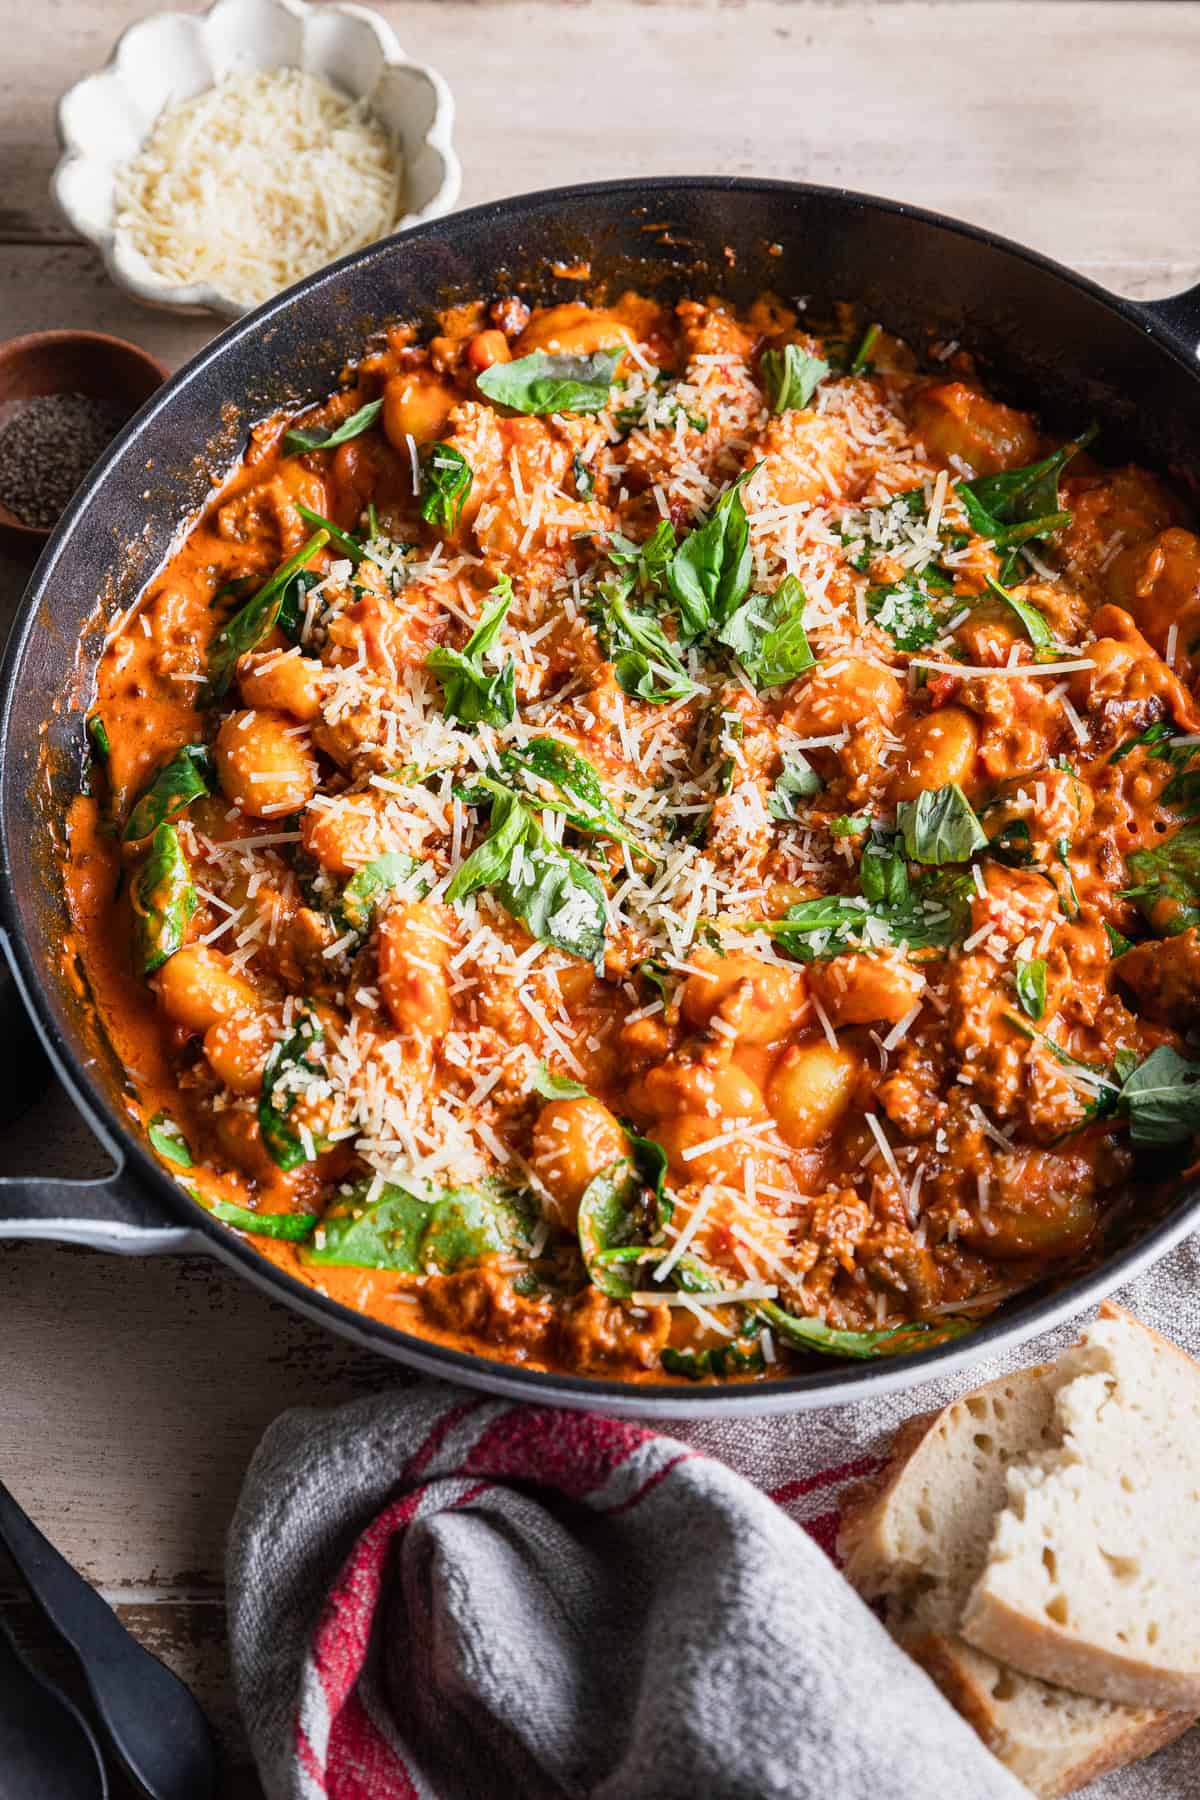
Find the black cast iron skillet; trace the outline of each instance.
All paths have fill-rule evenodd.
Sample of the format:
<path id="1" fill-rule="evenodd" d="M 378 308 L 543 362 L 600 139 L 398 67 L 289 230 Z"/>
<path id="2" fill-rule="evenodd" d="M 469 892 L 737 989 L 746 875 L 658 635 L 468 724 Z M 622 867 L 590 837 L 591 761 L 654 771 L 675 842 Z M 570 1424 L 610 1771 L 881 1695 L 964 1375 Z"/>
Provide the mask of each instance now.
<path id="1" fill-rule="evenodd" d="M 1084 1308 L 1159 1256 L 1200 1221 L 1200 1187 L 1181 1188 L 1165 1215 L 1141 1221 L 1121 1248 L 1065 1286 L 1017 1297 L 971 1336 L 926 1353 L 864 1364 L 814 1358 L 810 1369 L 770 1384 L 728 1388 L 647 1386 L 530 1371 L 440 1347 L 339 1306 L 281 1272 L 187 1198 L 122 1122 L 121 1073 L 59 956 L 64 920 L 54 832 L 78 786 L 84 756 L 82 719 L 101 642 L 89 622 L 99 594 L 110 618 L 132 600 L 243 444 L 247 424 L 273 411 L 327 393 L 377 325 L 395 316 L 424 321 L 447 302 L 514 288 L 543 302 L 579 297 L 581 284 L 553 271 L 587 259 L 592 287 L 633 285 L 668 298 L 717 290 L 746 302 L 767 287 L 787 299 L 810 295 L 814 311 L 846 298 L 920 348 L 933 336 L 958 339 L 982 357 L 997 392 L 1038 408 L 1048 426 L 1068 433 L 1096 417 L 1104 427 L 1097 451 L 1108 462 L 1131 458 L 1182 477 L 1200 466 L 1200 291 L 1138 306 L 1021 247 L 925 211 L 837 190 L 773 181 L 661 178 L 554 190 L 472 209 L 356 254 L 303 282 L 223 333 L 142 408 L 80 491 L 41 557 L 9 641 L 0 680 L 0 909 L 5 951 L 41 1038 L 76 1104 L 116 1161 L 115 1173 L 99 1183 L 0 1180 L 0 1235 L 70 1240 L 133 1253 L 204 1248 L 306 1316 L 414 1367 L 511 1396 L 623 1412 L 693 1415 L 799 1409 L 854 1400 L 961 1368 Z"/>

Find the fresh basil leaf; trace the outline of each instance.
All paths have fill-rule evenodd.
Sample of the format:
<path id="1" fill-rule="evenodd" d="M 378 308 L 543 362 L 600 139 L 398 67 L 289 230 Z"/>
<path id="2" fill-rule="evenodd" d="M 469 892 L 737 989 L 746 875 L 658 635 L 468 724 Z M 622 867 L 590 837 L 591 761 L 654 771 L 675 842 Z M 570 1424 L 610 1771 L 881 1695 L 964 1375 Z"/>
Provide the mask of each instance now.
<path id="1" fill-rule="evenodd" d="M 87 734 L 96 755 L 102 760 L 107 760 L 111 754 L 111 743 L 103 719 L 98 715 L 93 715 L 88 718 L 86 726 Z"/>
<path id="2" fill-rule="evenodd" d="M 1055 858 L 1065 871 L 1067 894 L 1065 898 L 1060 895 L 1060 908 L 1068 918 L 1078 918 L 1081 910 L 1081 906 L 1069 860 L 1070 840 L 1066 836 L 1056 839 Z"/>
<path id="3" fill-rule="evenodd" d="M 601 582 L 598 620 L 608 656 L 613 664 L 615 677 L 623 692 L 650 704 L 659 705 L 690 696 L 697 689 L 658 620 L 648 613 L 633 610 L 628 603 L 629 583 L 621 582 Z"/>
<path id="4" fill-rule="evenodd" d="M 1034 649 L 1036 660 L 1044 660 L 1055 655 L 1055 640 L 1049 625 L 1038 609 L 1010 591 L 989 575 L 986 579 L 988 588 L 994 596 L 1005 602 L 1018 617 Z"/>
<path id="5" fill-rule="evenodd" d="M 1124 1081 L 1117 1102 L 1117 1111 L 1129 1119 L 1131 1140 L 1137 1144 L 1159 1146 L 1188 1142 L 1200 1129 L 1200 1064 L 1183 1059 L 1172 1047 L 1164 1045 L 1155 1049 Z"/>
<path id="6" fill-rule="evenodd" d="M 770 348 L 763 352 L 760 365 L 764 388 L 771 411 L 778 414 L 795 409 L 804 409 L 809 406 L 818 385 L 830 371 L 829 363 L 803 349 L 800 345 L 789 343 L 781 349 Z"/>
<path id="7" fill-rule="evenodd" d="M 754 928 L 768 931 L 786 953 L 803 962 L 833 957 L 859 945 L 869 950 L 878 949 L 881 932 L 885 942 L 904 946 L 911 950 L 944 948 L 964 938 L 974 886 L 969 876 L 955 872 L 933 871 L 915 884 L 909 883 L 902 859 L 886 852 L 876 857 L 864 856 L 859 873 L 875 897 L 825 896 L 792 904 L 780 920 L 755 922 Z"/>
<path id="8" fill-rule="evenodd" d="M 420 459 L 422 498 L 420 511 L 423 519 L 449 533 L 454 531 L 473 485 L 473 473 L 469 460 L 454 446 L 442 440 L 423 448 Z"/>
<path id="9" fill-rule="evenodd" d="M 348 1195 L 339 1196 L 323 1217 L 320 1229 L 301 1256 L 305 1264 L 391 1270 L 408 1274 L 447 1273 L 494 1256 L 522 1251 L 528 1248 L 529 1215 L 521 1198 L 492 1184 L 421 1193 L 415 1187 L 385 1182 L 373 1198 L 368 1199 L 373 1183 L 364 1179 Z"/>
<path id="10" fill-rule="evenodd" d="M 209 792 L 212 778 L 212 757 L 206 745 L 196 743 L 182 746 L 167 763 L 161 767 L 135 803 L 122 834 L 123 843 L 136 843 L 152 835 L 159 825 L 175 818 L 196 798 Z"/>
<path id="11" fill-rule="evenodd" d="M 915 1322 L 877 1330 L 838 1330 L 817 1319 L 794 1316 L 773 1302 L 756 1302 L 755 1312 L 790 1348 L 864 1360 L 925 1349 L 963 1335 L 972 1328 L 965 1320 L 948 1319 L 935 1322 Z"/>
<path id="12" fill-rule="evenodd" d="M 950 783 L 936 789 L 923 792 L 914 801 L 900 801 L 896 811 L 896 824 L 909 860 L 923 864 L 940 865 L 969 861 L 979 850 L 987 848 L 988 840 L 972 807 L 958 783 Z"/>
<path id="13" fill-rule="evenodd" d="M 1021 468 L 957 483 L 955 489 L 963 503 L 973 530 L 980 536 L 994 540 L 1003 549 L 1034 536 L 1042 536 L 1070 518 L 1059 507 L 1058 480 L 1065 465 L 1098 434 L 1095 425 L 1083 435 L 1037 463 Z M 1037 530 L 1027 530 L 1022 538 L 1013 535 L 1012 529 L 1037 525 Z"/>
<path id="14" fill-rule="evenodd" d="M 741 606 L 717 632 L 718 640 L 732 650 L 756 687 L 764 688 L 782 685 L 816 664 L 804 630 L 803 617 L 806 596 L 798 578 L 789 575 L 785 577 L 771 598 L 756 594 Z"/>
<path id="15" fill-rule="evenodd" d="M 867 328 L 849 365 L 848 374 L 853 377 L 863 373 L 867 367 L 881 333 L 881 325 L 874 323 Z"/>
<path id="16" fill-rule="evenodd" d="M 898 649 L 913 652 L 931 643 L 939 634 L 942 628 L 940 620 L 934 613 L 927 595 L 916 584 L 902 581 L 885 586 L 868 587 L 866 598 L 867 614 L 881 630 L 886 631 Z"/>
<path id="17" fill-rule="evenodd" d="M 762 922 L 761 928 L 769 933 L 787 953 L 799 961 L 807 962 L 839 954 L 862 936 L 871 912 L 869 904 L 863 899 L 847 896 L 828 895 L 793 903 L 779 920 Z"/>
<path id="18" fill-rule="evenodd" d="M 485 887 L 493 889 L 503 905 L 535 938 L 596 964 L 604 951 L 607 915 L 604 891 L 595 876 L 583 863 L 546 837 L 533 811 L 516 796 L 500 788 L 493 799 L 491 832 L 460 867 L 446 891 L 451 904 Z"/>
<path id="19" fill-rule="evenodd" d="M 1036 958 L 1027 961 L 1017 960 L 1015 966 L 1015 979 L 1018 1002 L 1026 1015 L 1034 1021 L 1040 1021 L 1044 1015 L 1046 1005 L 1047 983 L 1047 966 L 1044 958 Z"/>
<path id="20" fill-rule="evenodd" d="M 193 1158 L 185 1136 L 176 1122 L 167 1113 L 159 1111 L 148 1121 L 147 1136 L 151 1145 L 160 1156 L 182 1167 L 192 1167 Z"/>
<path id="21" fill-rule="evenodd" d="M 228 689 L 237 662 L 241 656 L 256 648 L 275 626 L 279 616 L 284 587 L 331 539 L 332 532 L 321 521 L 321 526 L 302 547 L 282 564 L 263 587 L 223 625 L 210 642 L 207 663 L 207 693 L 211 700 L 221 699 Z"/>
<path id="22" fill-rule="evenodd" d="M 545 1061 L 541 1060 L 537 1065 L 531 1085 L 532 1091 L 546 1100 L 567 1099 L 585 1097 L 588 1092 L 587 1087 L 571 1078 L 552 1072 Z"/>
<path id="23" fill-rule="evenodd" d="M 350 878 L 343 889 L 339 904 L 340 917 L 346 928 L 364 934 L 370 931 L 377 906 L 383 897 L 397 888 L 411 883 L 416 894 L 427 892 L 428 880 L 412 881 L 423 867 L 416 859 L 402 852 L 386 852 L 360 868 Z"/>
<path id="24" fill-rule="evenodd" d="M 668 569 L 676 550 L 676 535 L 671 519 L 660 519 L 651 534 L 639 544 L 615 532 L 610 534 L 607 545 L 609 560 L 626 574 L 634 577 L 634 586 L 639 593 L 656 595 L 663 589 Z"/>
<path id="25" fill-rule="evenodd" d="M 289 1036 L 275 1045 L 265 1065 L 258 1109 L 258 1120 L 263 1143 L 275 1164 L 287 1172 L 312 1159 L 321 1146 L 309 1135 L 307 1143 L 292 1129 L 289 1120 L 297 1099 L 321 1078 L 312 1053 L 320 1055 L 324 1046 L 324 1032 L 318 1015 L 306 1002 Z"/>
<path id="26" fill-rule="evenodd" d="M 1200 809 L 1200 769 L 1185 769 L 1173 775 L 1162 791 L 1160 799 L 1163 804 L 1191 814 Z"/>
<path id="27" fill-rule="evenodd" d="M 828 827 L 830 834 L 836 837 L 848 837 L 861 835 L 870 829 L 872 821 L 871 814 L 853 815 L 842 814 L 831 820 Z"/>
<path id="28" fill-rule="evenodd" d="M 1103 1066 L 1087 1062 L 1067 1051 L 1044 1033 L 1033 1028 L 1016 1015 L 1007 1012 L 1002 1015 L 1009 1025 L 1029 1041 L 1041 1044 L 1062 1067 L 1078 1071 L 1088 1077 L 1097 1090 L 1107 1090 L 1101 1104 L 1106 1108 L 1110 1108 L 1117 1095 L 1120 1083 L 1114 1080 Z"/>
<path id="29" fill-rule="evenodd" d="M 479 389 L 487 398 L 523 414 L 596 413 L 606 408 L 616 370 L 625 353 L 624 346 L 613 350 L 601 350 L 588 355 L 551 355 L 538 351 L 512 362 L 493 364 L 476 378 Z"/>
<path id="30" fill-rule="evenodd" d="M 1134 899 L 1140 912 L 1157 935 L 1176 935 L 1194 926 L 1200 926 L 1200 820 L 1187 823 L 1160 844 L 1131 852 L 1126 858 L 1128 871 L 1139 884 L 1125 891 L 1127 897 Z"/>
<path id="31" fill-rule="evenodd" d="M 217 1199 L 208 1199 L 198 1193 L 194 1196 L 216 1218 L 242 1232 L 287 1241 L 303 1241 L 310 1238 L 319 1222 L 319 1215 L 298 1213 L 257 1212 L 235 1204 Z"/>
<path id="32" fill-rule="evenodd" d="M 365 553 L 363 546 L 357 539 L 330 520 L 310 509 L 302 503 L 296 502 L 296 510 L 306 522 L 327 533 L 328 541 L 347 559 L 356 567 L 362 560 Z"/>
<path id="33" fill-rule="evenodd" d="M 728 621 L 749 589 L 752 563 L 748 523 L 740 490 L 754 470 L 744 472 L 721 496 L 704 524 L 690 531 L 676 551 L 667 571 L 668 586 L 679 613 L 682 639 L 687 643 Z"/>
<path id="34" fill-rule="evenodd" d="M 491 592 L 491 603 L 484 608 L 480 622 L 461 652 L 441 646 L 431 650 L 426 659 L 426 666 L 437 675 L 443 689 L 445 715 L 448 720 L 467 725 L 482 723 L 501 725 L 511 722 L 516 713 L 514 660 L 509 656 L 500 672 L 485 672 L 481 660 L 495 641 L 515 597 L 510 577 L 503 575 Z"/>
<path id="35" fill-rule="evenodd" d="M 159 824 L 150 841 L 149 851 L 131 886 L 137 959 L 143 974 L 150 975 L 184 946 L 188 927 L 199 901 L 175 824 Z"/>
<path id="36" fill-rule="evenodd" d="M 544 736 L 530 740 L 526 745 L 502 752 L 501 767 L 509 774 L 525 774 L 553 787 L 560 798 L 548 801 L 535 786 L 532 794 L 538 803 L 560 812 L 576 827 L 595 835 L 606 836 L 636 848 L 644 848 L 644 839 L 628 829 L 605 792 L 592 763 L 571 745 L 554 737 Z"/>
<path id="37" fill-rule="evenodd" d="M 383 407 L 383 399 L 377 399 L 363 405 L 334 429 L 319 428 L 311 429 L 292 427 L 284 433 L 283 448 L 286 456 L 312 451 L 333 449 L 361 435 L 375 423 Z"/>
<path id="38" fill-rule="evenodd" d="M 910 902 L 911 891 L 905 858 L 889 843 L 875 841 L 865 845 L 859 868 L 859 877 L 863 895 L 873 907 L 904 907 Z"/>
<path id="39" fill-rule="evenodd" d="M 766 802 L 768 813 L 777 820 L 789 822 L 797 818 L 796 800 L 810 798 L 822 791 L 824 784 L 822 778 L 808 763 L 801 753 L 796 752 L 790 757 L 784 754 L 782 771 L 776 780 Z"/>

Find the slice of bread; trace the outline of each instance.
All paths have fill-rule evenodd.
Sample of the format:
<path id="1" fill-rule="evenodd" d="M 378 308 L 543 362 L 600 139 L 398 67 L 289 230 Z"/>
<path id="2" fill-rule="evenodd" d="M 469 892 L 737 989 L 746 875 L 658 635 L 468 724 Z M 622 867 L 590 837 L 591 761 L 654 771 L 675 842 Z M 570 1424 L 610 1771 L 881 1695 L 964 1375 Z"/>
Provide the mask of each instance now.
<path id="1" fill-rule="evenodd" d="M 1052 1430 L 1007 1470 L 1006 1501 L 998 1511 L 986 1560 L 965 1602 L 961 1633 L 974 1647 L 1026 1671 L 1100 1699 L 1171 1708 L 1200 1707 L 1200 1379 L 1200 1364 L 1111 1302 L 1060 1360 L 1055 1371 Z"/>
<path id="2" fill-rule="evenodd" d="M 932 1415 L 912 1420 L 899 1433 L 884 1471 L 844 1500 L 840 1546 L 849 1580 L 865 1597 L 884 1601 L 886 1623 L 896 1638 L 924 1667 L 997 1757 L 1042 1800 L 1053 1800 L 1171 1741 L 1191 1723 L 1194 1713 L 1136 1709 L 1087 1698 L 1013 1671 L 964 1641 L 957 1628 L 963 1607 L 985 1564 L 995 1516 L 1005 1503 L 1007 1470 L 1014 1461 L 1053 1443 L 1055 1370 L 1042 1366 L 999 1379 Z"/>

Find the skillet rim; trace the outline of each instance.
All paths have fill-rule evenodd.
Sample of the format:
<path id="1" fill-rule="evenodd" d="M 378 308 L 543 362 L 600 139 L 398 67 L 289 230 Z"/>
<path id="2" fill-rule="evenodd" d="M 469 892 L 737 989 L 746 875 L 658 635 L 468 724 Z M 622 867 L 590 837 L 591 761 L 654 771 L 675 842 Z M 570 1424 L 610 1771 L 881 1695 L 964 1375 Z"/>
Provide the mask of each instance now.
<path id="1" fill-rule="evenodd" d="M 912 1387 L 962 1370 L 994 1353 L 1011 1349 L 1092 1305 L 1155 1261 L 1191 1232 L 1200 1213 L 1200 1183 L 1193 1183 L 1143 1238 L 1011 1314 L 1000 1311 L 968 1335 L 937 1347 L 877 1361 L 839 1361 L 767 1382 L 706 1384 L 622 1381 L 570 1372 L 542 1371 L 452 1348 L 349 1308 L 287 1273 L 214 1218 L 159 1166 L 86 1070 L 86 1060 L 58 1025 L 48 998 L 49 982 L 34 960 L 19 914 L 9 855 L 11 789 L 21 777 L 21 758 L 10 749 L 10 727 L 18 674 L 26 659 L 38 612 L 70 539 L 109 472 L 134 450 L 144 431 L 227 354 L 324 284 L 334 290 L 343 274 L 402 253 L 408 241 L 479 232 L 489 224 L 600 197 L 652 203 L 682 192 L 806 195 L 858 210 L 913 221 L 998 251 L 1078 291 L 1150 338 L 1197 384 L 1198 364 L 1164 312 L 1187 294 L 1156 303 L 1130 301 L 1040 252 L 981 227 L 920 206 L 833 186 L 771 178 L 690 175 L 623 179 L 546 188 L 477 205 L 365 247 L 313 273 L 220 332 L 157 390 L 115 439 L 76 494 L 44 548 L 14 618 L 0 664 L 0 925 L 19 972 L 26 1006 L 75 1107 L 117 1159 L 115 1184 L 132 1177 L 162 1202 L 169 1215 L 206 1239 L 217 1256 L 287 1306 L 370 1349 L 423 1371 L 515 1398 L 635 1415 L 690 1417 L 750 1415 L 809 1410 Z"/>

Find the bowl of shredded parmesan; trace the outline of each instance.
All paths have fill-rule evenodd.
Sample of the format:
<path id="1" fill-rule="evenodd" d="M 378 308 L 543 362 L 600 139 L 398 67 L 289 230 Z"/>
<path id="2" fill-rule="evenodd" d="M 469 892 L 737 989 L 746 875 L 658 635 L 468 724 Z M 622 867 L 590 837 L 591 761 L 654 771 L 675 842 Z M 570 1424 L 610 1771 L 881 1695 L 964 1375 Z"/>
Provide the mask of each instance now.
<path id="1" fill-rule="evenodd" d="M 461 170 L 452 144 L 453 100 L 438 72 L 406 57 L 388 23 L 359 5 L 309 5 L 306 0 L 219 0 L 202 14 L 160 13 L 139 21 L 122 36 L 105 68 L 68 90 L 57 115 L 64 153 L 52 178 L 54 197 L 72 227 L 98 247 L 114 280 L 148 305 L 235 318 L 344 254 L 450 210 L 458 197 Z"/>

